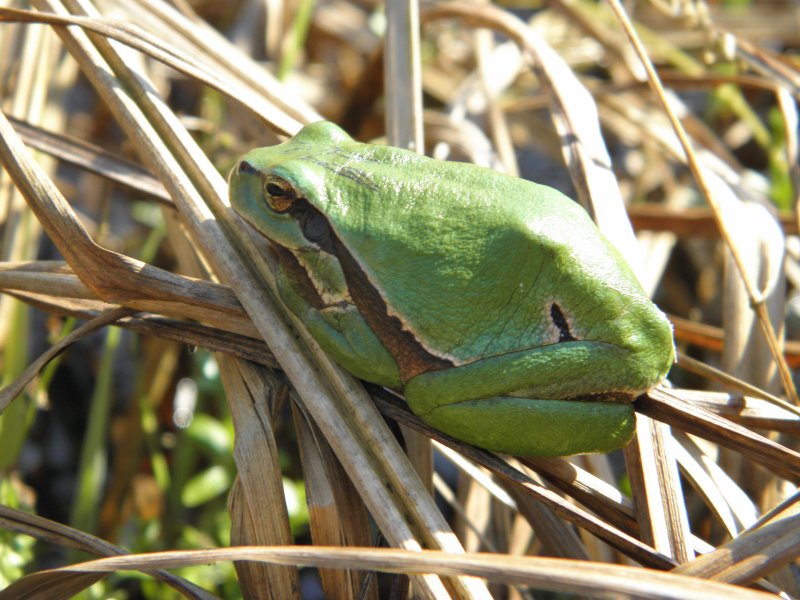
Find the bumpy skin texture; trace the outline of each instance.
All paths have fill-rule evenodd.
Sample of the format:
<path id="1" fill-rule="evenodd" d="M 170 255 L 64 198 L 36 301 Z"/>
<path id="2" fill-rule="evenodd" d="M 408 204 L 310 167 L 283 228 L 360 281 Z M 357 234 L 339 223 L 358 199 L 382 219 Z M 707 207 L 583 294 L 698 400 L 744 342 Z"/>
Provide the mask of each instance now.
<path id="1" fill-rule="evenodd" d="M 274 244 L 281 259 L 280 295 L 326 351 L 357 377 L 403 390 L 410 407 L 427 423 L 455 437 L 485 448 L 522 455 L 561 455 L 612 450 L 628 443 L 635 418 L 629 401 L 663 379 L 674 361 L 672 330 L 664 315 L 648 300 L 629 267 L 576 203 L 553 189 L 468 164 L 437 161 L 399 149 L 357 143 L 332 123 L 320 122 L 307 126 L 288 143 L 250 151 L 231 173 L 231 200 L 235 209 Z"/>

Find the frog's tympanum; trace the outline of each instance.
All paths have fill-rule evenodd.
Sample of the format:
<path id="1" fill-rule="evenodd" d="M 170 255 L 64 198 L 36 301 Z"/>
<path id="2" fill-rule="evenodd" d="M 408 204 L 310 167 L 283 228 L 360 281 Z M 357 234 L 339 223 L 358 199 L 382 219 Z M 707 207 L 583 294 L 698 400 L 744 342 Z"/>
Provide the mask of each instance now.
<path id="1" fill-rule="evenodd" d="M 483 448 L 520 455 L 551 456 L 610 451 L 626 444 L 634 429 L 633 399 L 663 380 L 674 360 L 672 329 L 664 314 L 648 299 L 625 260 L 601 234 L 581 207 L 554 189 L 469 164 L 433 160 L 405 150 L 356 142 L 333 123 L 319 122 L 305 127 L 289 142 L 248 152 L 237 164 L 230 177 L 231 202 L 235 210 L 272 243 L 280 259 L 279 289 L 283 301 L 300 319 L 323 349 L 358 378 L 402 390 L 411 409 L 428 424 L 454 437 Z"/>

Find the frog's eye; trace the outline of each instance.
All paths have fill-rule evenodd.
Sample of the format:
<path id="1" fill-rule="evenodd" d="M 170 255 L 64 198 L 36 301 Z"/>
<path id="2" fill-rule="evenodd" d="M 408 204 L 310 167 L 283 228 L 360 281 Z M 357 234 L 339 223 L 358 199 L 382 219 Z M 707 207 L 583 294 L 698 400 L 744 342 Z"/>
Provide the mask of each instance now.
<path id="1" fill-rule="evenodd" d="M 264 178 L 262 188 L 265 199 L 270 209 L 280 214 L 288 212 L 292 207 L 296 199 L 296 194 L 294 189 L 288 181 L 271 175 Z"/>

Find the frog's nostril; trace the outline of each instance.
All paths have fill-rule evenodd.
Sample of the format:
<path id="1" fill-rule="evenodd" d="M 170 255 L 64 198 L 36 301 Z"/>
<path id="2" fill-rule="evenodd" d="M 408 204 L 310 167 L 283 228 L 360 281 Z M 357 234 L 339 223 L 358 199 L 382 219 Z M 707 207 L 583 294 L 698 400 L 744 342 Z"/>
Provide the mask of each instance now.
<path id="1" fill-rule="evenodd" d="M 245 160 L 241 160 L 239 164 L 238 169 L 238 173 L 242 173 L 257 174 L 258 170 Z"/>

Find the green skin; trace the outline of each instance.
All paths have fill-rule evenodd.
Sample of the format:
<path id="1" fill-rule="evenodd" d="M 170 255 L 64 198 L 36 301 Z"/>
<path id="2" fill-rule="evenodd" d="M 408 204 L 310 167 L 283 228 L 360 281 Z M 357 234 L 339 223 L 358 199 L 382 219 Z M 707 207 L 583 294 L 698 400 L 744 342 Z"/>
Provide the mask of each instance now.
<path id="1" fill-rule="evenodd" d="M 285 144 L 252 150 L 237 164 L 230 176 L 230 199 L 235 210 L 272 242 L 280 261 L 279 287 L 282 299 L 334 359 L 358 378 L 402 390 L 412 410 L 428 424 L 454 437 L 486 449 L 526 456 L 558 456 L 589 452 L 606 452 L 626 445 L 636 422 L 631 400 L 664 379 L 674 360 L 672 329 L 665 316 L 649 301 L 626 262 L 600 233 L 582 208 L 554 189 L 468 164 L 438 161 L 404 150 L 355 142 L 333 123 L 320 122 L 307 126 Z"/>

